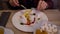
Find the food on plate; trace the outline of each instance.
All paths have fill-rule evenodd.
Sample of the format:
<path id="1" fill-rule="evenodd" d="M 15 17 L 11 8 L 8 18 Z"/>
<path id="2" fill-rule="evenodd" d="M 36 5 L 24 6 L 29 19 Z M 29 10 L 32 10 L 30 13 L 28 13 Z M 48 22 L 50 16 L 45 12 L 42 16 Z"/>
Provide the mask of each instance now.
<path id="1" fill-rule="evenodd" d="M 37 19 L 40 20 L 40 18 Z"/>
<path id="2" fill-rule="evenodd" d="M 32 15 L 36 15 L 34 12 Z"/>
<path id="3" fill-rule="evenodd" d="M 30 25 L 30 18 L 29 13 L 32 11 L 28 9 L 27 11 L 26 9 L 23 15 L 24 17 L 21 16 L 19 17 L 22 18 L 26 17 L 24 18 L 26 18 L 25 22 L 27 19 L 27 23 L 20 22 L 22 23 L 19 24 L 24 25 Z M 23 19 L 23 20 L 24 20 L 25 19 Z"/>
<path id="4" fill-rule="evenodd" d="M 31 23 L 29 18 L 27 18 L 27 25 L 30 25 Z"/>
<path id="5" fill-rule="evenodd" d="M 32 11 L 26 11 L 24 14 L 24 15 L 27 20 L 27 25 L 30 25 L 30 18 L 29 13 Z"/>
<path id="6" fill-rule="evenodd" d="M 0 34 L 4 34 L 4 29 L 2 28 L 0 28 Z"/>
<path id="7" fill-rule="evenodd" d="M 24 25 L 24 23 L 19 23 L 22 25 Z"/>
<path id="8" fill-rule="evenodd" d="M 27 9 L 27 11 L 26 9 L 23 15 L 26 16 L 29 14 L 31 13 L 29 12 L 33 11 L 31 9 Z"/>
<path id="9" fill-rule="evenodd" d="M 35 18 L 36 20 L 35 16 L 34 19 L 32 23 L 32 24 L 35 23 Z"/>
<path id="10" fill-rule="evenodd" d="M 20 24 L 23 25 L 30 25 L 35 23 L 36 19 L 37 19 L 38 22 L 40 19 L 39 13 L 37 18 L 37 16 L 34 10 L 33 12 L 31 9 L 28 9 L 26 10 L 25 11 L 23 14 L 24 18 L 25 17 L 27 21 L 26 23 L 21 22 Z M 21 15 L 20 18 L 23 18 Z"/>

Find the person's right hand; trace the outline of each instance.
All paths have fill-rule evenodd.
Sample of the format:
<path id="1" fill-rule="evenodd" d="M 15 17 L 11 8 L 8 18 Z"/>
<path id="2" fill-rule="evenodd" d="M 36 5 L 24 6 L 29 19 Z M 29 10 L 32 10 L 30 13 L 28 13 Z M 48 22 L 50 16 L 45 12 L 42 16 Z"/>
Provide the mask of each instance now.
<path id="1" fill-rule="evenodd" d="M 10 5 L 16 7 L 14 6 L 19 6 L 20 5 L 18 0 L 11 0 L 9 1 Z"/>

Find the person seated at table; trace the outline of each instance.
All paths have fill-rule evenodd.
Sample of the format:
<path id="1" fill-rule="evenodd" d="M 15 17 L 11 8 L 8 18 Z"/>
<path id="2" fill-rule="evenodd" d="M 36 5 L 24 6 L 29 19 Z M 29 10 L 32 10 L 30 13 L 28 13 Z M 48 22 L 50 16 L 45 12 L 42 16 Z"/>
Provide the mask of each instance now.
<path id="1" fill-rule="evenodd" d="M 49 9 L 53 8 L 53 4 L 52 0 L 9 0 L 8 6 L 10 7 L 8 8 L 15 9 L 22 9 L 24 8 L 19 5 L 24 5 L 27 9 L 34 8 L 36 8 L 38 10 L 43 10 L 49 8 Z"/>

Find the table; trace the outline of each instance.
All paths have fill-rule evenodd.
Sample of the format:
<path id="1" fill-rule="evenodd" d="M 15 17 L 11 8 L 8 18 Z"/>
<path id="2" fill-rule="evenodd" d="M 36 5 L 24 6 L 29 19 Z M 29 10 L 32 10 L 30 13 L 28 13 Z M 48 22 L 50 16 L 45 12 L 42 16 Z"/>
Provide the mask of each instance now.
<path id="1" fill-rule="evenodd" d="M 55 23 L 55 24 L 60 26 L 60 11 L 56 9 L 57 10 L 53 9 L 55 10 L 44 10 L 44 12 L 47 16 L 49 21 L 50 21 L 54 23 Z M 34 34 L 32 32 L 30 33 L 28 32 L 24 32 L 19 30 L 14 27 L 11 20 L 12 20 L 12 16 L 17 12 L 20 10 L 0 10 L 0 12 L 11 12 L 11 14 L 8 21 L 6 25 L 6 28 L 12 29 L 14 32 L 14 34 Z"/>

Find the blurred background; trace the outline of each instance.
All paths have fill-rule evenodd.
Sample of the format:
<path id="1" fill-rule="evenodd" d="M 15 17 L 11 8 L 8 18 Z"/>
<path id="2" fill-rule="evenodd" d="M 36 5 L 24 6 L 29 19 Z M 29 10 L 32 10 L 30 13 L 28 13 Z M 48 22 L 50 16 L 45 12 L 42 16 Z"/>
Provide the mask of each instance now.
<path id="1" fill-rule="evenodd" d="M 9 9 L 7 4 L 8 0 L 0 0 L 0 11 L 1 9 L 8 10 Z M 52 8 L 56 9 L 60 9 L 60 0 L 52 0 L 54 3 L 54 7 Z"/>

